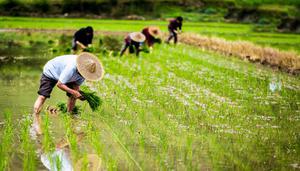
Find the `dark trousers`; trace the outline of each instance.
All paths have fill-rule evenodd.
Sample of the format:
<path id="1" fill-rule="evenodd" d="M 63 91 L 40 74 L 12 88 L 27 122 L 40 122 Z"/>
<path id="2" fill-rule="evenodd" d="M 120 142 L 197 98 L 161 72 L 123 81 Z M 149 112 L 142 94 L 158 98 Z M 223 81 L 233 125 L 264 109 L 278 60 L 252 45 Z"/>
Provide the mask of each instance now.
<path id="1" fill-rule="evenodd" d="M 139 51 L 140 53 L 139 46 L 140 45 L 126 44 L 128 43 L 124 44 L 121 50 L 120 56 L 122 56 L 128 47 L 129 49 L 129 53 L 134 53 L 135 52 L 137 57 L 138 55 L 139 57 Z"/>
<path id="2" fill-rule="evenodd" d="M 169 36 L 167 40 L 167 42 L 168 44 L 173 37 L 174 39 L 174 44 L 178 43 L 177 42 L 177 32 L 176 34 L 173 30 L 169 29 Z"/>

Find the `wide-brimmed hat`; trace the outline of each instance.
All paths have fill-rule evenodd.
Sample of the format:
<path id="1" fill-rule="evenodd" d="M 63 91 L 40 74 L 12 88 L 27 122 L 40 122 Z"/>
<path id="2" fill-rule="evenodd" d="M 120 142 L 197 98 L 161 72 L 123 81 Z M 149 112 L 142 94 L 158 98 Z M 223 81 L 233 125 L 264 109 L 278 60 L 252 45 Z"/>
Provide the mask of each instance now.
<path id="1" fill-rule="evenodd" d="M 154 26 L 151 26 L 147 29 L 149 30 L 149 34 L 155 38 L 158 38 L 161 34 L 160 29 L 158 27 Z"/>
<path id="2" fill-rule="evenodd" d="M 76 171 L 80 171 L 85 169 L 91 171 L 97 171 L 101 170 L 101 159 L 95 154 L 89 154 L 85 157 L 87 158 L 81 158 L 75 165 L 75 166 L 74 170 Z M 86 167 L 88 168 L 85 168 Z"/>
<path id="3" fill-rule="evenodd" d="M 80 53 L 77 57 L 77 67 L 78 71 L 86 80 L 91 81 L 95 81 L 100 80 L 102 79 L 104 74 L 104 70 L 103 66 L 96 56 L 92 54 L 87 52 L 82 52 L 84 53 Z"/>
<path id="4" fill-rule="evenodd" d="M 129 36 L 131 39 L 137 42 L 144 42 L 146 38 L 145 37 L 142 33 L 138 32 L 132 32 L 134 33 L 130 33 Z"/>

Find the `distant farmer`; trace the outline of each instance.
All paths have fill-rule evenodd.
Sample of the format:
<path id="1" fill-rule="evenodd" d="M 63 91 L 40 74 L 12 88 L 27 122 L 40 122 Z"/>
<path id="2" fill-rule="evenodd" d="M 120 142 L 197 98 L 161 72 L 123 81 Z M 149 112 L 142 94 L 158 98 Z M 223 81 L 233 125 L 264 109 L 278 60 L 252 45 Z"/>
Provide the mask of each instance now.
<path id="1" fill-rule="evenodd" d="M 124 40 L 124 44 L 121 50 L 121 51 L 120 55 L 121 57 L 129 46 L 129 53 L 133 53 L 135 52 L 137 57 L 138 55 L 139 57 L 140 50 L 141 52 L 141 47 L 146 38 L 145 37 L 142 33 L 138 32 L 133 32 L 126 36 Z"/>
<path id="2" fill-rule="evenodd" d="M 149 26 L 151 27 L 147 27 L 142 30 L 142 33 L 145 35 L 146 41 L 145 41 L 148 46 L 150 49 L 150 50 L 152 49 L 155 42 L 161 43 L 159 42 L 161 42 L 160 37 L 159 39 L 161 33 L 159 28 L 154 26 Z"/>
<path id="3" fill-rule="evenodd" d="M 35 102 L 34 107 L 34 122 L 33 126 L 38 135 L 42 133 L 40 126 L 41 120 L 40 113 L 42 106 L 47 98 L 50 98 L 50 95 L 55 85 L 62 90 L 66 92 L 68 97 L 69 97 L 67 105 L 67 111 L 70 112 L 72 111 L 75 105 L 76 99 L 84 100 L 82 96 L 79 92 L 80 86 L 85 80 L 94 81 L 100 80 L 103 76 L 104 71 L 102 66 L 98 59 L 90 53 L 84 52 L 78 55 L 67 55 L 59 56 L 47 62 L 44 67 L 42 75 L 40 81 L 40 85 L 38 93 L 38 97 Z"/>
<path id="4" fill-rule="evenodd" d="M 93 28 L 90 26 L 89 26 L 85 28 L 82 28 L 75 33 L 73 37 L 72 44 L 72 50 L 75 51 L 80 50 L 78 49 L 83 49 L 83 50 L 87 48 L 88 46 L 92 44 L 93 34 Z"/>
<path id="5" fill-rule="evenodd" d="M 182 25 L 183 19 L 180 15 L 179 17 L 176 17 L 176 19 L 170 20 L 168 27 L 169 32 L 169 36 L 167 40 L 166 39 L 166 43 L 169 43 L 172 38 L 174 38 L 174 44 L 178 43 L 177 42 L 177 34 L 181 32 L 182 30 Z"/>

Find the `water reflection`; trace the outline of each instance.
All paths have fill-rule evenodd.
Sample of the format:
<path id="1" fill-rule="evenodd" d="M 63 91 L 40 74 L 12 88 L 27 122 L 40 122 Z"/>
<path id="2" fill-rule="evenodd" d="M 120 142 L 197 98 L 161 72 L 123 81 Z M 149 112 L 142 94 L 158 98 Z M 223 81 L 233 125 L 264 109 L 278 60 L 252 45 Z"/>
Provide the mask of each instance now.
<path id="1" fill-rule="evenodd" d="M 65 171 L 73 171 L 72 163 L 70 159 L 70 155 L 68 150 L 66 149 L 56 149 L 54 152 L 50 153 L 45 153 L 41 155 L 41 161 L 46 168 L 52 171 L 56 171 L 60 170 Z"/>

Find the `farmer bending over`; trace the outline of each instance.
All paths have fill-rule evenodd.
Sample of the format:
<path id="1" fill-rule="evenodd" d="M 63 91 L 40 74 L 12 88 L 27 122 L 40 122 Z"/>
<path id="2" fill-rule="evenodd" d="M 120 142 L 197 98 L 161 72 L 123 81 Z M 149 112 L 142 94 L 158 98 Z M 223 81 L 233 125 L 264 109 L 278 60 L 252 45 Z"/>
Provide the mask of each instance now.
<path id="1" fill-rule="evenodd" d="M 172 38 L 174 38 L 174 44 L 178 43 L 177 42 L 177 34 L 181 32 L 182 30 L 182 24 L 183 18 L 180 16 L 175 19 L 171 20 L 170 21 L 168 27 L 169 32 L 169 36 L 167 40 L 166 39 L 166 43 L 169 43 Z M 178 29 L 180 30 L 177 30 Z"/>
<path id="2" fill-rule="evenodd" d="M 76 99 L 84 100 L 82 96 L 79 92 L 79 87 L 85 80 L 94 81 L 100 80 L 103 76 L 104 71 L 102 66 L 98 59 L 93 55 L 89 53 L 85 52 L 78 55 L 69 55 L 59 56 L 47 62 L 44 67 L 42 75 L 40 81 L 40 85 L 38 93 L 39 95 L 35 102 L 34 107 L 34 122 L 33 126 L 38 135 L 42 133 L 40 125 L 41 123 L 41 118 L 40 113 L 42 106 L 47 98 L 50 98 L 50 95 L 55 85 L 62 90 L 66 92 L 69 97 L 67 105 L 67 111 L 70 112 L 72 111 L 75 105 Z"/>
<path id="3" fill-rule="evenodd" d="M 141 50 L 141 46 L 145 40 L 145 36 L 142 33 L 138 32 L 133 32 L 126 36 L 126 38 L 124 40 L 124 44 L 120 53 L 120 55 L 121 57 L 129 46 L 129 53 L 133 53 L 135 52 L 137 57 L 138 55 L 139 57 L 139 54 Z"/>
<path id="4" fill-rule="evenodd" d="M 89 26 L 85 28 L 82 28 L 75 33 L 72 40 L 72 49 L 75 53 L 77 50 L 84 49 L 82 50 L 88 49 L 86 48 L 92 44 L 93 34 L 93 28 L 90 26 Z"/>
<path id="5" fill-rule="evenodd" d="M 153 48 L 153 44 L 156 42 L 160 43 L 161 41 L 161 39 L 159 37 L 161 33 L 159 28 L 154 26 L 149 26 L 151 27 L 147 27 L 142 30 L 142 32 L 144 35 L 146 39 L 146 43 L 150 49 L 151 52 Z"/>

